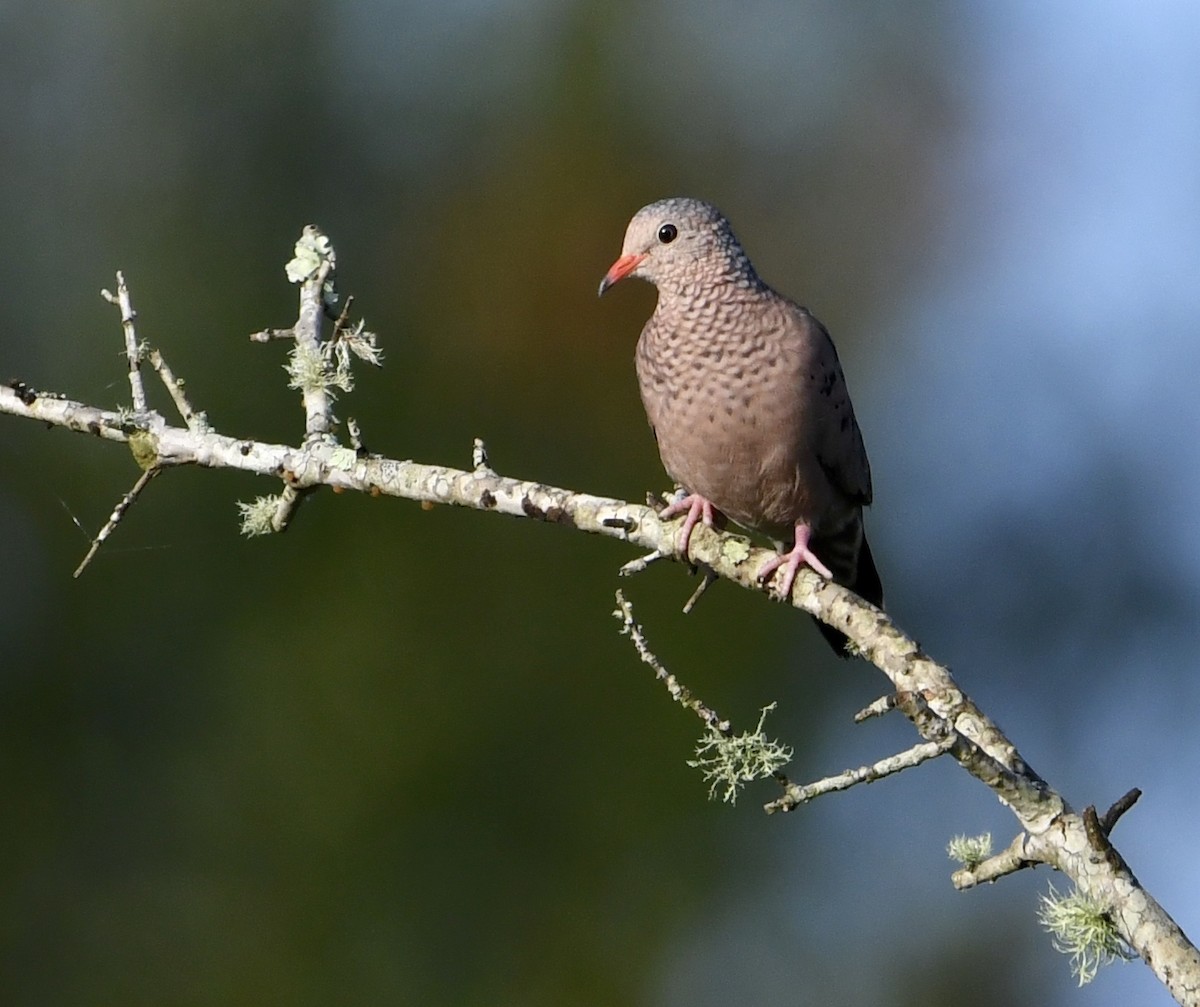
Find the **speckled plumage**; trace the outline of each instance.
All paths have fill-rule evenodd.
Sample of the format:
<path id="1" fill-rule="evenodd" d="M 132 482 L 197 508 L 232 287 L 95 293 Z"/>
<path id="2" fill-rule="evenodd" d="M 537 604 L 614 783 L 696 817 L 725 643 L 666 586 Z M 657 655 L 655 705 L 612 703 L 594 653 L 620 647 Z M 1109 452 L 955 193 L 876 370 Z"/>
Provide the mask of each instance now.
<path id="1" fill-rule="evenodd" d="M 774 291 L 760 279 L 723 216 L 711 205 L 692 199 L 667 199 L 643 207 L 630 221 L 621 255 L 603 282 L 601 290 L 627 275 L 641 277 L 658 287 L 659 301 L 637 344 L 636 367 L 643 401 L 667 473 L 690 494 L 687 504 L 668 508 L 668 516 L 688 511 L 680 548 L 686 551 L 692 526 L 714 508 L 737 523 L 793 545 L 792 552 L 763 567 L 763 577 L 784 566 L 780 590 L 789 594 L 797 568 L 805 562 L 876 604 L 882 604 L 882 589 L 863 533 L 862 510 L 872 499 L 870 467 L 835 349 L 826 329 L 805 309 Z M 845 642 L 841 634 L 821 624 L 821 629 L 840 653 Z"/>

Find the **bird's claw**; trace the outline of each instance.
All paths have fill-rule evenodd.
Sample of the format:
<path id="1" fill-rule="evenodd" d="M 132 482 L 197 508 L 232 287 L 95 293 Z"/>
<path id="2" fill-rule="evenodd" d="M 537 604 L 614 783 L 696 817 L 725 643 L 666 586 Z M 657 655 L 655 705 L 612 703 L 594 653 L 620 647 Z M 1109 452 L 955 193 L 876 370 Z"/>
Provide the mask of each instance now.
<path id="1" fill-rule="evenodd" d="M 714 508 L 709 500 L 697 494 L 689 494 L 665 506 L 659 513 L 660 518 L 666 520 L 687 512 L 680 534 L 680 552 L 686 559 L 689 555 L 689 549 L 691 534 L 697 523 L 701 522 L 711 528 L 714 524 Z"/>
<path id="2" fill-rule="evenodd" d="M 808 543 L 811 536 L 811 529 L 806 523 L 798 523 L 795 528 L 795 543 L 790 552 L 780 554 L 768 560 L 759 571 L 758 579 L 765 583 L 778 568 L 783 567 L 784 571 L 780 588 L 781 596 L 785 598 L 789 597 L 797 574 L 801 566 L 806 564 L 816 572 L 830 581 L 834 580 L 832 572 L 811 550 Z"/>

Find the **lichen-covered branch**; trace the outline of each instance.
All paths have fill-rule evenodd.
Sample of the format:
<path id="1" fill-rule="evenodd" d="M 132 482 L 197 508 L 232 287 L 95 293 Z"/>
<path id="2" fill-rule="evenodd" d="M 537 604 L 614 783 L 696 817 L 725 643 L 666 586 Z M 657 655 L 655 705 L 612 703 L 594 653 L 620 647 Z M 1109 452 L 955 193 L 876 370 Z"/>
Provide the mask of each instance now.
<path id="1" fill-rule="evenodd" d="M 822 795 L 841 791 L 860 784 L 873 782 L 918 765 L 946 753 L 953 746 L 953 738 L 949 737 L 937 742 L 922 742 L 909 749 L 873 763 L 853 769 L 804 785 L 793 784 L 785 788 L 784 795 L 765 806 L 766 813 L 787 812 Z"/>
<path id="2" fill-rule="evenodd" d="M 0 413 L 127 445 L 145 473 L 160 473 L 180 465 L 233 469 L 283 482 L 283 492 L 245 507 L 249 531 L 283 530 L 300 500 L 324 487 L 461 507 L 551 523 L 628 542 L 648 555 L 627 565 L 626 573 L 659 559 L 681 560 L 675 543 L 680 521 L 663 522 L 654 507 L 503 476 L 492 470 L 481 442 L 471 451 L 471 467 L 462 469 L 365 454 L 355 434 L 349 447 L 338 441 L 332 407 L 334 386 L 347 391 L 349 355 L 378 363 L 374 336 L 339 319 L 330 338 L 319 335 L 334 299 L 332 250 L 318 231 L 306 229 L 288 274 L 301 288 L 300 314 L 293 328 L 263 330 L 255 341 L 294 340 L 288 371 L 303 394 L 306 424 L 300 446 L 266 443 L 213 431 L 182 393 L 182 385 L 158 355 L 139 344 L 133 328 L 134 315 L 123 276 L 113 301 L 121 307 L 134 410 L 106 410 L 14 381 L 0 388 Z M 962 692 L 947 669 L 930 658 L 885 613 L 806 568 L 799 572 L 789 598 L 780 599 L 756 579 L 769 554 L 742 536 L 697 525 L 691 538 L 690 559 L 705 570 L 706 581 L 716 577 L 799 608 L 841 631 L 890 681 L 892 695 L 864 710 L 862 717 L 897 709 L 911 721 L 923 741 L 907 753 L 830 780 L 829 789 L 881 776 L 945 753 L 985 785 L 1012 811 L 1022 831 L 1005 852 L 955 874 L 956 885 L 967 888 L 1028 865 L 1047 864 L 1070 878 L 1083 903 L 1113 922 L 1119 937 L 1150 966 L 1180 1004 L 1200 1005 L 1200 954 L 1162 907 L 1143 888 L 1107 837 L 1129 798 L 1102 817 L 1077 812 L 1024 761 L 1010 739 Z M 139 365 L 147 353 L 184 420 L 181 426 L 146 408 Z M 151 481 L 148 474 L 114 512 L 113 526 Z M 799 790 L 786 801 L 792 806 L 808 796 Z"/>

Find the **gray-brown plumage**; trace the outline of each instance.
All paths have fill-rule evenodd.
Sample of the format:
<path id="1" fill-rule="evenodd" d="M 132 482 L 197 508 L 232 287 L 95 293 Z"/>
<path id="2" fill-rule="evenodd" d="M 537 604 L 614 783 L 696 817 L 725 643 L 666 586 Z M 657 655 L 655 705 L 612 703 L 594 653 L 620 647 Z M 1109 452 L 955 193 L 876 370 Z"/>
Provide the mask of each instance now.
<path id="1" fill-rule="evenodd" d="M 782 566 L 781 593 L 787 597 L 802 563 L 882 606 L 882 588 L 863 530 L 862 510 L 873 499 L 869 464 L 835 349 L 826 329 L 805 309 L 771 289 L 760 279 L 725 219 L 713 206 L 694 199 L 676 198 L 652 203 L 637 212 L 628 227 L 621 255 L 601 282 L 600 293 L 627 275 L 643 278 L 658 287 L 658 303 L 637 344 L 636 366 L 643 401 L 666 471 L 688 494 L 662 512 L 665 517 L 686 514 L 679 546 L 686 556 L 692 530 L 699 520 L 711 525 L 716 511 L 787 546 L 788 550 L 764 565 L 758 576 L 765 581 Z M 818 626 L 839 654 L 844 654 L 845 636 L 820 622 Z"/>

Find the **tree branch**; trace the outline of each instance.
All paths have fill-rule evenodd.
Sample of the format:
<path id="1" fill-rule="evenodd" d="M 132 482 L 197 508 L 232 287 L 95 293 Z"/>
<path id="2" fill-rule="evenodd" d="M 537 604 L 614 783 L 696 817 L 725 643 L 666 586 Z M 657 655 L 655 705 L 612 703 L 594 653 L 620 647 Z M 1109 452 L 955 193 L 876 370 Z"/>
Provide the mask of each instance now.
<path id="1" fill-rule="evenodd" d="M 332 250 L 319 231 L 306 229 L 288 274 L 301 288 L 300 315 L 292 330 L 264 330 L 255 340 L 294 339 L 289 370 L 303 392 L 306 434 L 299 448 L 213 432 L 182 395 L 181 385 L 157 355 L 151 357 L 185 422 L 175 426 L 158 412 L 147 409 L 138 366 L 144 352 L 133 331 L 134 314 L 122 276 L 114 300 L 121 307 L 134 409 L 128 412 L 107 410 L 36 390 L 17 380 L 0 389 L 0 412 L 131 446 L 144 473 L 156 473 L 181 465 L 234 469 L 283 481 L 284 493 L 267 501 L 276 510 L 269 526 L 282 531 L 300 498 L 322 486 L 469 508 L 552 523 L 628 542 L 650 555 L 626 565 L 626 573 L 660 557 L 683 561 L 675 546 L 679 521 L 663 522 L 653 507 L 499 475 L 490 468 L 480 441 L 466 470 L 370 455 L 337 442 L 330 384 L 347 381 L 345 346 L 374 363 L 379 359 L 369 332 L 338 327 L 344 339 L 337 362 L 319 333 L 329 305 L 334 302 Z M 1161 906 L 1146 892 L 1108 840 L 1107 831 L 1128 805 L 1121 802 L 1102 818 L 1078 813 L 1021 758 L 1014 744 L 958 687 L 948 669 L 932 660 L 885 613 L 805 567 L 797 577 L 789 599 L 781 599 L 758 582 L 756 574 L 770 554 L 739 535 L 697 526 L 692 536 L 691 561 L 714 576 L 799 608 L 846 634 L 861 654 L 888 677 L 895 696 L 871 705 L 864 716 L 899 708 L 912 723 L 924 742 L 895 759 L 911 765 L 944 751 L 995 793 L 1016 817 L 1022 831 L 1006 852 L 954 877 L 959 888 L 990 881 L 1022 866 L 1044 863 L 1069 876 L 1080 893 L 1103 907 L 1124 940 L 1141 956 L 1181 1004 L 1200 1005 L 1200 954 Z M 890 759 L 847 775 L 883 776 Z M 133 492 L 118 509 L 124 514 L 137 496 Z M 149 474 L 139 481 L 138 492 L 150 482 Z M 797 788 L 797 801 L 806 799 L 805 788 Z"/>
<path id="2" fill-rule="evenodd" d="M 841 791 L 862 783 L 874 782 L 906 769 L 913 768 L 931 759 L 946 753 L 954 744 L 954 736 L 949 736 L 938 742 L 922 742 L 905 751 L 867 765 L 822 779 L 806 785 L 793 784 L 786 787 L 783 796 L 765 805 L 766 813 L 787 812 L 824 794 Z"/>

